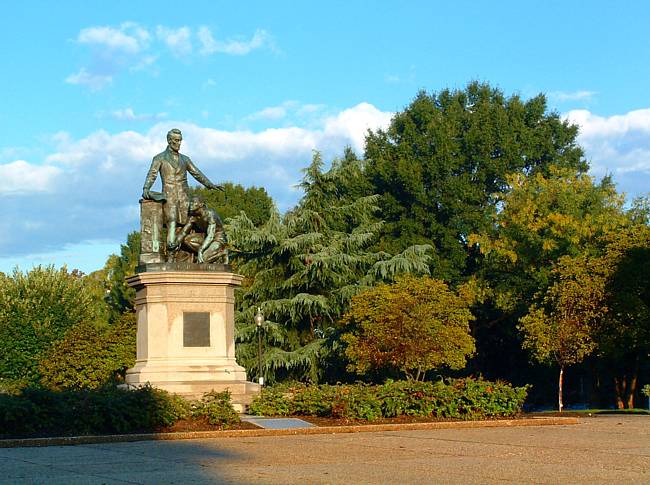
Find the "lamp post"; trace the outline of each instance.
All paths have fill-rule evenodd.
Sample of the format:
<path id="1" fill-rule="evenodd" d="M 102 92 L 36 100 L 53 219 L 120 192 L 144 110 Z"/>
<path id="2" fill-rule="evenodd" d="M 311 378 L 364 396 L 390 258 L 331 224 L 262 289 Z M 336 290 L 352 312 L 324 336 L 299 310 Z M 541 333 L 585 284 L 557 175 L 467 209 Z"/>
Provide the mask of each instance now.
<path id="1" fill-rule="evenodd" d="M 261 387 L 264 383 L 264 379 L 262 373 L 262 337 L 261 333 L 263 324 L 265 319 L 260 307 L 258 307 L 257 313 L 254 318 L 255 323 L 257 327 L 258 333 L 258 359 L 259 379 L 259 383 Z"/>

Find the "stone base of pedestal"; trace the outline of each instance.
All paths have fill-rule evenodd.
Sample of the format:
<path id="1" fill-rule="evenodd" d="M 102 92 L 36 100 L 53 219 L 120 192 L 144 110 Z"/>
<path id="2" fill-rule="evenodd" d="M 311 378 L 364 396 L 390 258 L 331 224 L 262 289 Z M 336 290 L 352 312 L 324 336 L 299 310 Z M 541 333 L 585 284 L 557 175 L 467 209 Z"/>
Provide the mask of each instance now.
<path id="1" fill-rule="evenodd" d="M 192 399 L 200 398 L 205 392 L 229 390 L 236 409 L 242 412 L 261 388 L 258 384 L 247 381 L 245 369 L 237 364 L 235 357 L 234 332 L 234 287 L 241 285 L 242 276 L 227 272 L 195 271 L 163 271 L 141 273 L 127 279 L 128 284 L 136 289 L 137 337 L 137 358 L 135 366 L 127 371 L 126 386 L 141 386 L 147 384 Z"/>

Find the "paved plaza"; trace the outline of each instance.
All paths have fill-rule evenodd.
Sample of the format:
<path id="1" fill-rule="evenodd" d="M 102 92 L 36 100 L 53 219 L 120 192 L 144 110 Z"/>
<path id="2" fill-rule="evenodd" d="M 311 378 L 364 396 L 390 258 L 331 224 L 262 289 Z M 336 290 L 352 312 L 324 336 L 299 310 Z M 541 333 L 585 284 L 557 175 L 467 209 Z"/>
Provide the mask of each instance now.
<path id="1" fill-rule="evenodd" d="M 185 484 L 218 483 L 247 484 L 272 483 L 276 484 L 377 483 L 419 484 L 426 483 L 585 483 L 650 483 L 650 416 L 616 416 L 583 418 L 578 425 L 452 429 L 341 434 L 226 438 L 174 441 L 156 441 L 33 448 L 0 448 L 0 483 L 91 484 Z"/>

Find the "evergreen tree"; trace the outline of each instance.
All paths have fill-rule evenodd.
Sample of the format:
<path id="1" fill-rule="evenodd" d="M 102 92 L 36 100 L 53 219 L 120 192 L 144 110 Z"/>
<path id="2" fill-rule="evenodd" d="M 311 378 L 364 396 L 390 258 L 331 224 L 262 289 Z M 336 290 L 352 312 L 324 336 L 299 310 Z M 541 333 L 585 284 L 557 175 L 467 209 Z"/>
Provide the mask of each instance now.
<path id="1" fill-rule="evenodd" d="M 335 344 L 334 325 L 347 308 L 352 296 L 378 282 L 387 281 L 402 273 L 428 273 L 427 245 L 413 246 L 396 255 L 369 250 L 382 226 L 375 218 L 377 196 L 355 197 L 351 191 L 346 194 L 349 173 L 360 173 L 360 162 L 352 157 L 335 161 L 330 170 L 324 172 L 320 155 L 315 153 L 311 165 L 307 168 L 301 186 L 306 193 L 297 207 L 282 217 L 275 210 L 267 223 L 258 228 L 243 214 L 233 219 L 228 229 L 228 234 L 240 260 L 238 268 L 248 278 L 240 296 L 237 317 L 238 357 L 249 371 L 257 370 L 256 328 L 252 319 L 259 305 L 266 316 L 264 331 L 265 346 L 263 372 L 268 379 L 291 377 L 317 381 L 324 371 L 324 359 Z"/>

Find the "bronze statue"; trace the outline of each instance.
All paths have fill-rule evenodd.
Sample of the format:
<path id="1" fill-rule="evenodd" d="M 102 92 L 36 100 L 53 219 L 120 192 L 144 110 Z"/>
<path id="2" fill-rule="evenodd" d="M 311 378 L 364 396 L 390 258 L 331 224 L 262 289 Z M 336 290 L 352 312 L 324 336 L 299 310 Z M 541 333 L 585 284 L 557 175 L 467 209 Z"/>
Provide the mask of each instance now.
<path id="1" fill-rule="evenodd" d="M 189 218 L 175 240 L 175 247 L 177 251 L 183 249 L 196 254 L 196 263 L 208 263 L 221 262 L 225 264 L 229 263 L 228 259 L 227 240 L 221 219 L 215 211 L 207 207 L 204 201 L 199 197 L 195 196 L 190 200 Z"/>
<path id="2" fill-rule="evenodd" d="M 225 190 L 220 186 L 212 183 L 194 164 L 189 157 L 179 152 L 183 134 L 177 129 L 172 129 L 167 134 L 168 147 L 165 151 L 157 155 L 153 159 L 144 184 L 142 197 L 146 200 L 164 201 L 163 208 L 164 223 L 167 228 L 167 239 L 168 255 L 177 247 L 176 240 L 176 233 L 177 225 L 185 225 L 188 219 L 189 207 L 189 188 L 187 180 L 187 172 L 193 175 L 196 180 L 209 189 Z M 161 177 L 163 190 L 163 194 L 152 192 L 150 190 L 159 172 Z"/>

